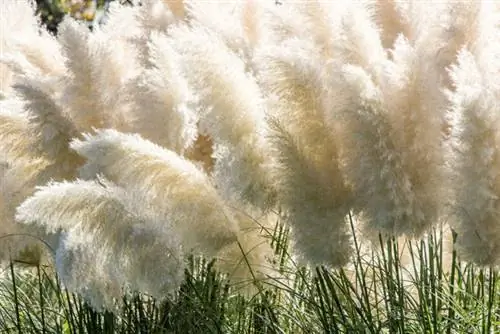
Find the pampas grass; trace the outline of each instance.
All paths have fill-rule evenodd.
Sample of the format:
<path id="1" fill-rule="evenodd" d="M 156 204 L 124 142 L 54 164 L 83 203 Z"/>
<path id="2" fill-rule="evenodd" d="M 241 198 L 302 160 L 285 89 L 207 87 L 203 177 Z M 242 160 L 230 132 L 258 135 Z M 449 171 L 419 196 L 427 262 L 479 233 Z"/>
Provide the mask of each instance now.
<path id="1" fill-rule="evenodd" d="M 109 43 L 111 39 L 101 31 L 91 34 L 86 26 L 67 17 L 60 25 L 58 36 L 66 61 L 67 72 L 63 80 L 63 89 L 61 101 L 79 131 L 89 131 L 93 128 L 112 127 L 124 130 L 129 128 L 130 121 L 123 95 L 126 80 L 133 76 L 135 67 L 126 55 L 120 44 L 112 48 Z M 98 72 L 95 66 L 101 69 Z"/>
<path id="2" fill-rule="evenodd" d="M 499 246 L 497 216 L 498 209 L 496 203 L 498 195 L 496 169 L 497 160 L 496 153 L 498 142 L 496 127 L 498 123 L 494 109 L 495 88 L 485 87 L 481 89 L 482 76 L 488 73 L 482 73 L 481 63 L 477 63 L 472 54 L 464 50 L 459 57 L 459 65 L 455 67 L 453 73 L 457 88 L 456 93 L 452 95 L 456 120 L 453 135 L 455 140 L 456 166 L 456 182 L 460 182 L 461 186 L 456 189 L 457 199 L 453 204 L 460 244 L 464 251 L 465 256 L 477 263 L 487 265 L 498 265 L 497 251 Z"/>
<path id="3" fill-rule="evenodd" d="M 339 169 L 339 153 L 335 134 L 326 127 L 324 117 L 323 92 L 319 84 L 323 78 L 315 61 L 320 62 L 318 53 L 310 53 L 312 45 L 305 45 L 297 40 L 293 40 L 278 49 L 271 50 L 261 54 L 263 66 L 260 79 L 264 87 L 269 90 L 270 123 L 273 130 L 270 136 L 273 144 L 273 154 L 276 158 L 273 174 L 278 190 L 279 202 L 287 212 L 287 219 L 293 228 L 297 248 L 305 261 L 316 263 L 340 265 L 348 262 L 350 243 L 347 227 L 344 219 L 349 210 L 350 192 Z"/>
<path id="4" fill-rule="evenodd" d="M 122 134 L 113 130 L 103 130 L 97 132 L 95 136 L 87 135 L 84 141 L 74 141 L 71 147 L 88 160 L 81 170 L 81 176 L 87 179 L 92 178 L 100 174 L 129 191 L 137 193 L 139 197 L 143 198 L 145 207 L 153 210 L 164 217 L 165 221 L 175 234 L 180 234 L 186 248 L 212 255 L 223 246 L 236 240 L 235 233 L 237 229 L 236 222 L 206 175 L 193 164 L 171 151 L 162 148 L 135 135 Z"/>
<path id="5" fill-rule="evenodd" d="M 258 207 L 265 208 L 273 205 L 274 196 L 272 186 L 269 181 L 269 165 L 266 160 L 269 148 L 263 135 L 265 128 L 265 118 L 263 102 L 260 90 L 255 79 L 245 71 L 245 63 L 236 54 L 231 51 L 217 35 L 198 25 L 189 30 L 185 27 L 173 29 L 170 33 L 175 48 L 182 56 L 184 71 L 189 83 L 196 90 L 200 105 L 200 127 L 204 134 L 208 134 L 214 142 L 215 148 L 214 155 L 215 159 L 214 174 L 217 185 L 227 199 L 245 200 Z"/>
<path id="6" fill-rule="evenodd" d="M 1 11 L 2 19 L 0 25 L 0 62 L 8 64 L 10 71 L 20 74 L 37 74 L 50 76 L 56 74 L 62 74 L 64 71 L 64 63 L 59 45 L 53 36 L 46 29 L 40 29 L 40 24 L 38 18 L 33 15 L 34 7 L 34 2 L 30 1 L 24 1 L 8 0 L 2 3 Z"/>
<path id="7" fill-rule="evenodd" d="M 95 308 L 119 310 L 122 295 L 140 291 L 159 299 L 185 289 L 181 277 L 190 253 L 215 259 L 215 266 L 237 285 L 249 281 L 266 303 L 273 299 L 263 291 L 286 280 L 285 264 L 276 262 L 275 253 L 289 256 L 287 235 L 275 249 L 274 220 L 282 220 L 291 232 L 289 261 L 324 267 L 312 270 L 314 285 L 322 294 L 314 302 L 328 304 L 327 297 L 338 302 L 337 289 L 357 292 L 364 301 L 365 313 L 374 316 L 369 299 L 382 289 L 386 306 L 376 328 L 396 314 L 404 320 L 406 309 L 394 309 L 395 303 L 405 304 L 404 287 L 414 277 L 433 282 L 435 269 L 440 283 L 450 275 L 450 286 L 440 287 L 454 295 L 458 249 L 463 259 L 482 266 L 498 266 L 497 177 L 497 131 L 496 107 L 498 50 L 495 42 L 500 7 L 487 2 L 443 2 L 431 7 L 428 3 L 386 1 L 285 3 L 279 6 L 256 0 L 227 4 L 192 0 L 180 1 L 148 0 L 133 8 L 112 4 L 107 21 L 91 30 L 70 17 L 63 19 L 57 37 L 46 33 L 40 26 L 30 4 L 10 0 L 0 3 L 2 31 L 17 32 L 0 36 L 1 93 L 4 100 L 0 101 L 1 235 L 31 234 L 52 247 L 57 271 L 67 288 L 85 297 Z M 421 237 L 430 238 L 440 225 L 452 226 L 453 245 L 451 270 L 434 264 L 432 255 L 401 250 L 401 239 L 413 244 Z M 0 247 L 4 261 L 32 246 L 24 241 Z M 360 272 L 376 275 L 377 269 L 362 272 L 365 263 L 383 268 L 383 279 L 361 279 Z M 417 305 L 428 305 L 424 284 L 411 294 Z M 357 319 L 356 302 L 338 316 Z M 436 294 L 428 304 L 442 317 Z M 317 308 L 323 325 L 336 323 Z M 417 270 L 411 273 L 401 271 L 410 261 Z M 395 320 L 395 328 L 406 333 L 406 324 Z M 434 252 L 434 240 L 419 247 Z M 360 323 L 375 324 L 366 316 Z M 344 330 L 360 329 L 351 323 Z"/>
<path id="8" fill-rule="evenodd" d="M 10 100 L 0 101 L 0 150 L 1 154 L 0 159 L 7 162 L 13 161 L 27 157 L 32 155 L 31 150 L 33 147 L 33 138 L 26 135 L 29 131 L 29 114 L 24 111 L 22 101 L 17 99 L 15 100 Z"/>
<path id="9" fill-rule="evenodd" d="M 105 307 L 112 310 L 114 303 L 119 303 L 121 295 L 128 289 L 143 291 L 161 299 L 170 290 L 177 287 L 182 269 L 182 254 L 176 239 L 173 235 L 162 230 L 157 222 L 149 220 L 147 216 L 139 216 L 134 211 L 135 199 L 123 190 L 105 181 L 77 181 L 70 183 L 65 182 L 50 184 L 38 190 L 33 196 L 18 207 L 16 219 L 26 224 L 37 224 L 45 227 L 50 232 L 63 232 L 62 237 L 56 251 L 56 268 L 64 283 L 70 290 L 81 294 L 97 308 Z M 162 257 L 161 265 L 148 259 Z"/>
<path id="10" fill-rule="evenodd" d="M 48 84 L 35 78 L 26 78 L 14 86 L 15 91 L 25 102 L 24 108 L 29 114 L 29 127 L 22 133 L 18 134 L 18 139 L 20 143 L 29 134 L 34 134 L 33 143 L 31 148 L 32 152 L 35 156 L 42 156 L 52 163 L 52 173 L 55 177 L 66 178 L 71 178 L 75 176 L 77 168 L 81 165 L 83 161 L 75 152 L 70 150 L 69 143 L 71 139 L 79 136 L 79 133 L 58 102 L 55 96 L 49 92 L 43 86 Z"/>
<path id="11" fill-rule="evenodd" d="M 175 52 L 165 35 L 152 32 L 147 47 L 149 56 L 148 65 L 140 75 L 129 84 L 132 103 L 133 103 L 132 114 L 134 115 L 133 128 L 147 139 L 181 154 L 192 146 L 198 134 L 197 124 L 198 118 L 193 109 L 195 103 L 193 94 L 185 79 L 182 75 L 179 63 L 181 59 L 180 55 Z M 159 127 L 163 130 L 158 131 Z"/>
<path id="12" fill-rule="evenodd" d="M 50 173 L 46 172 L 50 166 L 50 162 L 43 158 L 31 159 L 25 158 L 6 164 L 0 179 L 0 215 L 1 219 L 0 230 L 0 234 L 2 238 L 0 245 L 0 260 L 4 263 L 10 260 L 19 260 L 24 256 L 20 255 L 29 248 L 38 248 L 33 253 L 33 257 L 22 260 L 33 263 L 42 262 L 47 262 L 46 258 L 41 261 L 39 260 L 52 250 L 43 247 L 44 240 L 51 247 L 55 248 L 54 242 L 57 242 L 57 238 L 50 236 L 39 226 L 27 227 L 20 225 L 15 222 L 15 214 L 17 206 L 21 204 L 26 198 L 32 195 L 36 186 L 50 181 Z M 42 242 L 36 240 L 41 238 Z"/>

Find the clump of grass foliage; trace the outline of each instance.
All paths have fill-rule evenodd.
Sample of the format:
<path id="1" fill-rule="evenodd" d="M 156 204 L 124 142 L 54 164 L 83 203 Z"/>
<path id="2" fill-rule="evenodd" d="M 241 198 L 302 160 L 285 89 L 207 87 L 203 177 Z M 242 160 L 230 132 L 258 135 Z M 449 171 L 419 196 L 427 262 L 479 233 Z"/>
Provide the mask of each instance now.
<path id="1" fill-rule="evenodd" d="M 277 223 L 272 241 L 282 278 L 234 284 L 214 269 L 214 261 L 198 257 L 189 257 L 182 284 L 178 290 L 163 301 L 157 301 L 143 293 L 124 296 L 121 312 L 97 312 L 80 297 L 63 289 L 52 267 L 23 268 L 23 264 L 12 263 L 3 274 L 0 287 L 0 333 L 497 333 L 500 329 L 500 280 L 495 270 L 461 262 L 454 250 L 450 263 L 443 262 L 443 245 L 446 241 L 441 238 L 439 231 L 435 231 L 420 241 L 412 241 L 404 245 L 410 255 L 411 265 L 404 265 L 399 255 L 402 245 L 393 238 L 380 238 L 380 248 L 368 256 L 360 254 L 360 244 L 356 242 L 356 255 L 351 268 L 329 269 L 325 267 L 308 268 L 298 266 L 288 252 L 288 230 L 282 225 Z"/>

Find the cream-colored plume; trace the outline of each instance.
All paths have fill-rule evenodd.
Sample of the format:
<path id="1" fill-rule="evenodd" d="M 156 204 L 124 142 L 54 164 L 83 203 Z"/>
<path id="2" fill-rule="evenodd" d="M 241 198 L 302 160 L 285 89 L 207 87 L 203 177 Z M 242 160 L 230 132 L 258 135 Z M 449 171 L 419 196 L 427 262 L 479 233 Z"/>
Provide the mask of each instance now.
<path id="1" fill-rule="evenodd" d="M 43 257 L 51 251 L 43 245 L 43 241 L 48 242 L 50 247 L 54 249 L 57 242 L 57 237 L 49 236 L 40 227 L 24 227 L 16 223 L 14 219 L 16 208 L 20 204 L 29 196 L 33 193 L 34 189 L 37 185 L 47 183 L 50 179 L 50 174 L 46 172 L 51 163 L 46 160 L 41 158 L 36 159 L 24 158 L 4 164 L 4 169 L 0 179 L 0 261 L 7 261 L 11 258 L 15 260 L 19 260 L 35 264 L 46 261 Z M 29 255 L 25 252 L 29 250 Z"/>
<path id="2" fill-rule="evenodd" d="M 337 11 L 328 11 L 327 9 L 330 4 L 333 6 L 339 1 L 326 3 L 317 1 L 299 2 L 285 2 L 279 6 L 263 1 L 268 6 L 264 6 L 264 11 L 260 19 L 260 26 L 263 31 L 261 37 L 263 45 L 277 45 L 291 38 L 310 40 L 311 38 L 315 41 L 326 33 L 329 34 L 330 30 L 327 26 L 330 22 L 327 23 L 328 18 L 322 15 L 337 15 Z M 338 9 L 343 9 L 341 4 Z"/>
<path id="3" fill-rule="evenodd" d="M 0 208 L 2 219 L 0 234 L 4 236 L 8 234 L 23 234 L 22 236 L 10 237 L 5 238 L 6 242 L 15 245 L 10 254 L 14 260 L 29 262 L 33 264 L 47 261 L 44 257 L 50 250 L 44 249 L 43 242 L 54 248 L 57 243 L 57 235 L 48 235 L 38 227 L 23 227 L 14 222 L 15 208 L 34 191 L 35 186 L 44 184 L 51 179 L 59 180 L 74 177 L 78 167 L 83 163 L 82 158 L 69 148 L 69 142 L 71 138 L 77 136 L 77 132 L 64 114 L 62 108 L 58 105 L 49 85 L 37 77 L 23 77 L 14 87 L 19 100 L 8 100 L 0 103 L 5 107 L 0 113 L 0 133 L 3 140 L 0 151 L 7 167 L 1 181 Z M 4 252 L 1 260 L 7 260 Z"/>
<path id="4" fill-rule="evenodd" d="M 374 0 L 375 14 L 374 21 L 380 27 L 381 33 L 381 39 L 383 47 L 387 49 L 391 48 L 399 35 L 402 34 L 409 37 L 408 27 L 408 23 L 404 16 L 404 5 L 402 2 L 394 0 Z"/>
<path id="5" fill-rule="evenodd" d="M 261 67 L 259 71 L 262 87 L 269 95 L 270 126 L 274 129 L 270 136 L 273 144 L 272 156 L 277 160 L 274 166 L 274 181 L 277 185 L 279 202 L 286 210 L 286 219 L 292 227 L 296 249 L 304 260 L 313 264 L 343 265 L 348 262 L 350 251 L 350 242 L 349 231 L 344 219 L 350 208 L 350 191 L 344 180 L 339 168 L 339 150 L 336 134 L 326 126 L 324 116 L 325 111 L 321 54 L 312 42 L 290 39 L 281 46 L 263 50 L 258 63 Z"/>
<path id="6" fill-rule="evenodd" d="M 150 294 L 160 299 L 167 293 L 178 287 L 183 273 L 183 257 L 178 242 L 177 236 L 161 227 L 162 222 L 147 219 L 151 217 L 136 215 L 136 199 L 125 190 L 117 187 L 104 180 L 92 181 L 77 181 L 73 182 L 51 183 L 38 189 L 36 193 L 21 204 L 17 210 L 16 219 L 26 224 L 36 224 L 44 227 L 50 232 L 63 232 L 62 245 L 56 251 L 56 265 L 65 283 L 85 296 L 95 294 L 105 296 L 109 293 L 108 288 L 116 285 L 124 291 L 128 288 Z M 98 291 L 87 291 L 86 283 Z M 116 287 L 111 290 L 112 296 L 116 296 Z M 91 274 L 80 271 L 89 268 Z"/>
<path id="7" fill-rule="evenodd" d="M 244 62 L 250 65 L 254 46 L 258 43 L 260 36 L 256 15 L 262 14 L 262 7 L 261 0 L 252 0 L 236 1 L 222 4 L 215 2 L 209 2 L 201 0 L 186 1 L 187 17 L 190 23 L 202 26 L 218 36 L 228 48 L 242 58 Z"/>
<path id="8" fill-rule="evenodd" d="M 34 145 L 34 138 L 28 134 L 30 134 L 29 115 L 24 109 L 24 103 L 18 99 L 12 99 L 0 101 L 0 161 L 5 161 L 10 162 L 16 160 L 33 156 L 32 149 Z"/>
<path id="9" fill-rule="evenodd" d="M 55 178 L 71 178 L 75 176 L 77 168 L 83 163 L 82 159 L 74 151 L 70 150 L 69 145 L 71 139 L 78 137 L 79 133 L 73 124 L 67 117 L 55 98 L 47 90 L 44 81 L 33 78 L 23 78 L 25 79 L 14 86 L 16 93 L 25 101 L 24 108 L 28 114 L 23 115 L 29 120 L 29 125 L 24 131 L 24 133 L 19 133 L 17 138 L 12 138 L 13 141 L 22 142 L 22 138 L 31 136 L 32 146 L 30 152 L 26 152 L 26 157 L 31 155 L 44 157 L 52 163 L 51 171 Z"/>
<path id="10" fill-rule="evenodd" d="M 159 0 L 145 0 L 137 11 L 135 16 L 138 26 L 138 32 L 130 40 L 132 46 L 138 53 L 138 61 L 141 66 L 148 67 L 150 58 L 148 44 L 152 33 L 166 33 L 169 27 L 177 22 L 182 20 L 184 16 L 178 17 L 175 13 L 180 14 L 181 4 L 183 8 L 183 2 L 181 1 L 175 0 L 173 6 L 168 6 L 171 1 Z"/>
<path id="11" fill-rule="evenodd" d="M 342 74 L 345 79 L 337 84 L 343 87 L 338 89 L 344 96 L 337 95 L 338 102 L 341 107 L 338 111 L 337 120 L 342 124 L 341 141 L 345 153 L 343 157 L 343 170 L 354 190 L 354 207 L 361 215 L 367 234 L 373 236 L 377 241 L 377 232 L 392 235 L 406 234 L 411 236 L 423 233 L 429 224 L 436 215 L 434 211 L 429 213 L 425 211 L 429 205 L 433 209 L 434 205 L 425 198 L 419 200 L 418 195 L 415 191 L 419 184 L 414 184 L 415 180 L 411 178 L 411 171 L 405 160 L 411 152 L 407 151 L 408 147 L 399 148 L 403 143 L 395 141 L 394 133 L 398 131 L 391 122 L 390 115 L 384 104 L 383 92 L 373 82 L 368 74 L 361 67 L 345 66 Z"/>
<path id="12" fill-rule="evenodd" d="M 227 199 L 245 200 L 259 208 L 267 208 L 273 204 L 275 195 L 269 176 L 269 146 L 264 136 L 266 127 L 265 118 L 265 108 L 259 86 L 254 78 L 245 71 L 245 62 L 231 51 L 217 35 L 198 25 L 192 27 L 182 26 L 171 29 L 170 34 L 173 46 L 182 56 L 184 71 L 190 85 L 197 93 L 200 105 L 200 126 L 202 134 L 209 134 L 215 145 L 214 155 L 215 159 L 214 176 L 217 186 Z"/>
<path id="13" fill-rule="evenodd" d="M 139 20 L 138 22 L 137 18 L 142 7 L 140 6 L 130 6 L 117 2 L 110 2 L 105 17 L 104 24 L 100 25 L 99 29 L 115 42 L 130 42 L 135 37 L 140 34 Z M 137 52 L 130 47 L 127 51 Z"/>
<path id="14" fill-rule="evenodd" d="M 35 14 L 35 5 L 34 1 L 5 0 L 0 3 L 0 62 L 4 61 L 8 63 L 12 70 L 22 74 L 36 74 L 48 76 L 58 76 L 64 74 L 64 62 L 59 45 L 54 37 L 45 29 L 41 29 L 39 21 Z"/>
<path id="15" fill-rule="evenodd" d="M 121 285 L 123 278 L 109 265 L 117 266 L 116 258 L 114 257 L 113 250 L 93 241 L 92 235 L 84 237 L 77 235 L 63 233 L 55 253 L 55 267 L 59 278 L 66 289 L 83 297 L 95 310 L 102 311 L 106 310 L 111 311 L 118 310 L 125 291 Z"/>
<path id="16" fill-rule="evenodd" d="M 383 48 L 380 34 L 371 21 L 369 9 L 358 4 L 353 4 L 346 13 L 349 17 L 343 27 L 343 32 L 348 38 L 341 39 L 335 47 L 340 56 L 325 69 L 328 89 L 326 104 L 330 106 L 326 114 L 327 123 L 333 131 L 341 131 L 342 169 L 354 190 L 354 206 L 370 236 L 377 232 L 415 237 L 422 235 L 429 227 L 438 222 L 444 205 L 445 191 L 445 159 L 446 149 L 443 139 L 443 129 L 445 125 L 446 101 L 442 89 L 445 81 L 436 59 L 440 44 L 431 42 L 434 35 L 421 27 L 422 16 L 428 9 L 415 4 L 406 8 L 400 7 L 401 21 L 413 20 L 408 29 L 411 40 L 401 35 L 394 40 L 390 56 Z M 437 15 L 430 15 L 429 31 L 437 32 Z"/>
<path id="17" fill-rule="evenodd" d="M 54 247 L 57 242 L 57 235 L 48 235 L 37 227 L 22 227 L 14 222 L 15 208 L 34 191 L 35 186 L 44 184 L 51 179 L 59 180 L 74 177 L 77 169 L 82 163 L 82 159 L 69 149 L 69 140 L 77 134 L 73 126 L 63 114 L 62 108 L 57 104 L 51 92 L 51 87 L 43 84 L 46 82 L 33 77 L 25 77 L 14 86 L 19 99 L 3 101 L 0 113 L 0 132 L 2 139 L 0 149 L 2 160 L 6 162 L 8 167 L 1 180 L 0 211 L 2 217 L 1 234 L 23 234 L 23 236 L 9 237 L 5 238 L 7 242 L 15 245 L 10 254 L 13 259 L 34 263 L 46 260 L 42 256 L 48 252 L 37 238 L 44 240 L 49 243 L 49 247 Z M 4 252 L 1 260 L 6 260 Z"/>
<path id="18" fill-rule="evenodd" d="M 134 58 L 127 54 L 124 44 L 111 45 L 112 40 L 107 37 L 105 33 L 98 31 L 91 33 L 85 25 L 70 18 L 65 18 L 59 28 L 58 38 L 62 46 L 66 61 L 67 72 L 65 76 L 61 102 L 67 109 L 71 119 L 79 131 L 90 131 L 94 128 L 112 127 L 123 130 L 129 129 L 130 116 L 127 112 L 126 101 L 124 95 L 126 81 L 135 75 L 135 69 Z"/>
<path id="19" fill-rule="evenodd" d="M 346 9 L 342 16 L 339 18 L 342 22 L 341 26 L 340 37 L 334 45 L 335 58 L 344 64 L 349 64 L 358 65 L 362 67 L 372 75 L 376 80 L 381 74 L 382 70 L 382 66 L 387 57 L 386 50 L 384 50 L 379 29 L 373 21 L 373 16 L 367 3 L 362 1 L 353 1 L 345 5 Z"/>
<path id="20" fill-rule="evenodd" d="M 452 119 L 451 143 L 454 151 L 451 165 L 454 177 L 450 183 L 455 192 L 454 200 L 452 204 L 454 221 L 453 226 L 458 233 L 457 244 L 464 259 L 486 266 L 500 266 L 500 209 L 498 202 L 500 195 L 500 118 L 498 112 L 498 100 L 500 96 L 500 86 L 498 82 L 500 47 L 491 41 L 500 33 L 497 25 L 499 12 L 494 10 L 490 2 L 486 1 L 480 3 L 477 19 L 482 21 L 474 43 L 460 52 L 457 63 L 450 71 L 455 90 L 448 93 L 452 106 L 450 112 Z"/>
<path id="21" fill-rule="evenodd" d="M 193 249 L 209 256 L 213 255 L 222 247 L 236 240 L 237 224 L 205 173 L 199 169 L 192 163 L 171 151 L 160 147 L 143 139 L 138 135 L 125 134 L 112 130 L 98 130 L 95 135 L 86 135 L 83 141 L 77 140 L 72 143 L 72 148 L 88 160 L 81 170 L 81 176 L 87 179 L 101 174 L 113 182 L 143 199 L 143 205 L 163 216 L 164 221 L 174 234 L 178 235 L 186 250 Z"/>
<path id="22" fill-rule="evenodd" d="M 66 18 L 59 26 L 59 31 L 58 38 L 63 48 L 63 52 L 66 58 L 66 65 L 68 69 L 62 102 L 68 110 L 72 119 L 80 131 L 87 131 L 94 127 L 101 127 L 105 126 L 103 111 L 99 107 L 99 97 L 101 89 L 106 89 L 109 87 L 95 87 L 93 78 L 98 75 L 93 68 L 93 61 L 98 51 L 98 44 L 90 42 L 93 38 L 87 28 L 82 24 L 70 18 Z"/>
<path id="23" fill-rule="evenodd" d="M 133 130 L 145 138 L 157 144 L 181 154 L 187 149 L 193 145 L 198 133 L 197 124 L 198 118 L 194 111 L 194 99 L 185 79 L 181 74 L 181 69 L 179 65 L 181 58 L 171 47 L 166 36 L 157 32 L 152 32 L 148 44 L 149 52 L 148 67 L 143 69 L 142 73 L 128 84 L 132 102 L 132 111 L 134 120 L 132 126 Z"/>

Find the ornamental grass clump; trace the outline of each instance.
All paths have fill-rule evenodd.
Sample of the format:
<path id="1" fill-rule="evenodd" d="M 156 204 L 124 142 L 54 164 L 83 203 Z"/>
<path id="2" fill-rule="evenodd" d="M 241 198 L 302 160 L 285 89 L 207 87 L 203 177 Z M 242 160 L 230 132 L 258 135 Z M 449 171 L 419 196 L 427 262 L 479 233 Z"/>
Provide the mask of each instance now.
<path id="1" fill-rule="evenodd" d="M 265 284 L 283 275 L 283 264 L 276 261 L 275 252 L 288 253 L 288 247 L 275 247 L 275 227 L 290 229 L 294 262 L 358 270 L 360 257 L 374 259 L 373 252 L 381 252 L 387 240 L 419 239 L 451 225 L 461 257 L 482 266 L 499 265 L 499 223 L 496 215 L 498 123 L 496 116 L 497 32 L 499 6 L 487 1 L 442 2 L 434 6 L 418 1 L 401 2 L 372 0 L 273 4 L 265 1 L 251 0 L 228 4 L 223 2 L 144 0 L 139 7 L 111 4 L 105 20 L 91 29 L 69 16 L 62 21 L 56 37 L 43 29 L 28 2 L 5 0 L 0 5 L 0 77 L 3 81 L 0 87 L 0 185 L 0 246 L 3 261 L 13 260 L 35 245 L 48 244 L 52 249 L 34 258 L 55 258 L 55 268 L 65 286 L 82 295 L 96 308 L 115 309 L 121 305 L 121 294 L 141 292 L 160 298 L 177 291 L 189 254 L 214 258 L 216 267 L 236 282 L 251 281 L 261 293 Z M 400 255 L 415 262 L 411 253 Z M 399 259 L 399 249 L 390 250 Z"/>

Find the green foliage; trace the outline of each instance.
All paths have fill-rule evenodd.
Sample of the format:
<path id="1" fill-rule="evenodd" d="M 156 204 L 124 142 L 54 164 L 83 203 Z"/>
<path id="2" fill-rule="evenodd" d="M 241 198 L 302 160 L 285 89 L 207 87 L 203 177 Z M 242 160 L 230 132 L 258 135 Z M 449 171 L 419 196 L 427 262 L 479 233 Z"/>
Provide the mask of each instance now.
<path id="1" fill-rule="evenodd" d="M 460 262 L 454 251 L 451 263 L 444 263 L 443 241 L 436 231 L 425 240 L 408 242 L 411 265 L 404 265 L 399 258 L 401 244 L 392 238 L 380 238 L 380 248 L 370 256 L 362 255 L 361 246 L 355 237 L 356 252 L 352 267 L 333 270 L 325 267 L 307 268 L 298 266 L 288 252 L 288 231 L 279 223 L 275 230 L 273 242 L 277 255 L 275 260 L 280 264 L 282 279 L 270 278 L 265 282 L 253 282 L 243 290 L 238 286 L 231 286 L 225 278 L 214 270 L 214 261 L 190 257 L 183 284 L 174 296 L 169 296 L 162 301 L 156 301 L 144 295 L 125 296 L 122 311 L 114 313 L 97 313 L 79 297 L 68 292 L 60 286 L 54 273 L 46 268 L 24 269 L 11 265 L 6 271 L 0 284 L 0 333 L 250 333 L 485 333 L 494 333 L 500 331 L 500 280 L 497 272 L 489 268 L 480 268 Z"/>
<path id="2" fill-rule="evenodd" d="M 75 18 L 84 20 L 90 22 L 94 21 L 104 9 L 109 2 L 114 0 L 36 0 L 37 9 L 42 21 L 53 33 L 57 32 L 57 27 L 65 15 L 69 14 Z"/>

